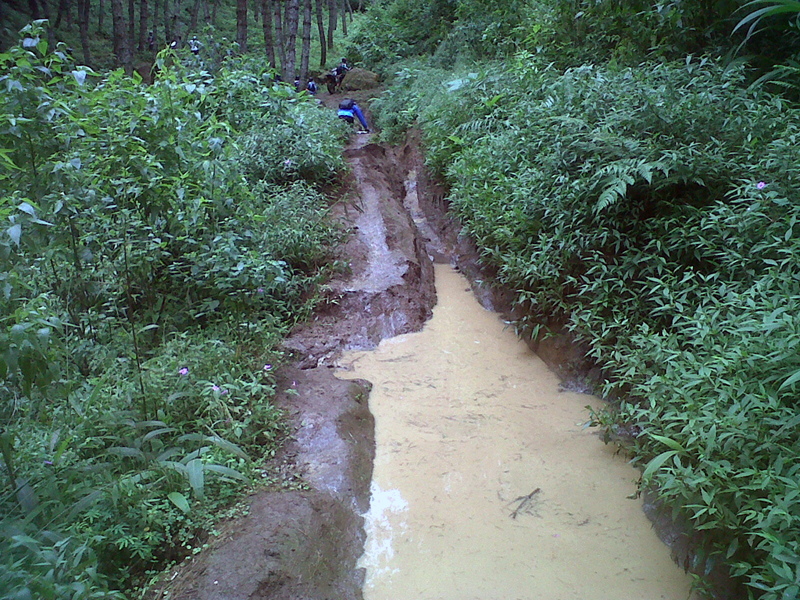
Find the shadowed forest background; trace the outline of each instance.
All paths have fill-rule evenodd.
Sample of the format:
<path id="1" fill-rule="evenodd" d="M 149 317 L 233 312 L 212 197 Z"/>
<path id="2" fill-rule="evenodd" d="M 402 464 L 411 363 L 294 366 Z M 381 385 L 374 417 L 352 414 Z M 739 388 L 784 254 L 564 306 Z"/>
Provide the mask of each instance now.
<path id="1" fill-rule="evenodd" d="M 347 233 L 327 219 L 328 207 L 340 200 L 347 129 L 310 95 L 278 82 L 319 76 L 344 58 L 381 75 L 387 90 L 369 106 L 385 143 L 397 142 L 412 128 L 420 130 L 428 167 L 447 189 L 445 203 L 481 252 L 483 264 L 513 293 L 519 335 L 536 338 L 566 332 L 582 345 L 595 374 L 590 382 L 611 404 L 587 418 L 642 467 L 641 488 L 657 495 L 671 515 L 697 533 L 694 564 L 685 565 L 705 588 L 708 574 L 722 570 L 737 580 L 742 597 L 787 600 L 800 598 L 800 353 L 800 144 L 799 4 L 792 0 L 622 0 L 363 0 L 216 0 L 33 0 L 0 4 L 0 438 L 0 591 L 6 598 L 139 598 L 166 565 L 201 550 L 203 541 L 243 492 L 257 485 L 297 486 L 267 466 L 288 431 L 273 403 L 282 336 L 326 301 L 324 281 L 346 267 L 335 252 Z M 196 34 L 203 47 L 195 56 L 186 44 Z"/>

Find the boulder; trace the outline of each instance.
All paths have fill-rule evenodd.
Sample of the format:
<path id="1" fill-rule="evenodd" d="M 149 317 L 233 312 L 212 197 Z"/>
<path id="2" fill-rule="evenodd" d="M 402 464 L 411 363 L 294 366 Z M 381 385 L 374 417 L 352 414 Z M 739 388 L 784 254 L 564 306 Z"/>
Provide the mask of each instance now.
<path id="1" fill-rule="evenodd" d="M 352 91 L 372 89 L 379 86 L 378 77 L 376 73 L 360 68 L 352 68 L 346 75 L 341 86 L 341 91 Z"/>

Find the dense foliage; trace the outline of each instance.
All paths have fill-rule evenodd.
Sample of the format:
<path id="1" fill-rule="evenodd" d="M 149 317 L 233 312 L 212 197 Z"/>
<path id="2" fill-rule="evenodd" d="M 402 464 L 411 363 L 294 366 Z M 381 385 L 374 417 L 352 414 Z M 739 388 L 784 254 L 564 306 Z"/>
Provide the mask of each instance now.
<path id="1" fill-rule="evenodd" d="M 484 0 L 437 0 L 426 2 L 414 2 L 407 0 L 375 0 L 348 39 L 348 51 L 352 57 L 390 76 L 395 72 L 395 63 L 408 58 L 425 57 L 435 66 L 451 68 L 466 61 L 511 57 L 514 52 L 523 50 L 562 67 L 575 66 L 588 62 L 609 60 L 635 64 L 647 58 L 676 58 L 691 53 L 732 52 L 745 36 L 744 31 L 732 37 L 731 32 L 737 20 L 747 14 L 742 0 L 706 0 L 689 2 L 677 0 L 518 0 L 499 2 Z M 763 49 L 773 43 L 771 36 L 753 36 L 751 47 Z"/>
<path id="2" fill-rule="evenodd" d="M 0 56 L 0 213 L 6 225 L 0 233 L 0 443 L 2 454 L 0 509 L 0 588 L 20 598 L 102 598 L 166 559 L 177 557 L 197 546 L 197 533 L 242 485 L 261 472 L 259 460 L 274 453 L 283 436 L 282 420 L 271 400 L 275 392 L 274 366 L 280 359 L 278 343 L 286 328 L 314 307 L 318 285 L 335 265 L 330 250 L 341 234 L 326 221 L 327 200 L 320 191 L 343 167 L 341 151 L 347 131 L 316 103 L 288 86 L 274 84 L 271 73 L 245 59 L 229 59 L 214 76 L 168 52 L 159 56 L 160 75 L 151 87 L 116 72 L 103 77 L 71 63 L 63 48 L 49 48 L 38 27 L 26 28 L 23 42 Z"/>
<path id="3" fill-rule="evenodd" d="M 777 96 L 748 90 L 741 70 L 721 68 L 715 61 L 694 59 L 636 67 L 582 66 L 561 71 L 522 53 L 513 63 L 481 65 L 459 75 L 407 63 L 395 79 L 397 85 L 374 106 L 390 133 L 419 118 L 431 163 L 449 182 L 452 208 L 481 249 L 484 262 L 496 270 L 499 280 L 514 290 L 523 330 L 534 336 L 565 327 L 581 340 L 608 375 L 603 392 L 620 398 L 619 409 L 594 416 L 610 433 L 632 433 L 632 449 L 645 469 L 643 481 L 700 530 L 708 531 L 709 555 L 705 566 L 724 560 L 747 584 L 753 598 L 800 598 L 800 488 L 797 396 L 800 371 L 797 349 L 800 338 L 800 242 L 798 237 L 800 168 L 798 110 Z"/>

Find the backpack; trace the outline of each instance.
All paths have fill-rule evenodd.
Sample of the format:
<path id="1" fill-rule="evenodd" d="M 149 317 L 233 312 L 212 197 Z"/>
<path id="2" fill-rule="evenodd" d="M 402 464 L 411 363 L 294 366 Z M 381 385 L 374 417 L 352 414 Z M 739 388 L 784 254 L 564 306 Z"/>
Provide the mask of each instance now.
<path id="1" fill-rule="evenodd" d="M 355 104 L 353 100 L 348 98 L 340 102 L 339 107 L 340 110 L 352 110 Z"/>

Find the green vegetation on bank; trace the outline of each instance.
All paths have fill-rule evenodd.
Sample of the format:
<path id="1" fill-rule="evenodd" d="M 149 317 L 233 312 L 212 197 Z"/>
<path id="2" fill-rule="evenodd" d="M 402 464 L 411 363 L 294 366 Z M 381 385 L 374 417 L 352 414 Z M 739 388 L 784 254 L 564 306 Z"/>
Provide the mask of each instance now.
<path id="1" fill-rule="evenodd" d="M 375 64 L 393 78 L 391 88 L 371 106 L 387 139 L 394 139 L 415 123 L 422 131 L 428 163 L 449 185 L 449 203 L 500 282 L 513 289 L 520 331 L 537 337 L 566 328 L 580 340 L 606 375 L 602 391 L 616 400 L 613 408 L 591 417 L 611 437 L 622 438 L 643 470 L 642 483 L 704 535 L 707 546 L 693 570 L 700 575 L 723 563 L 753 598 L 790 600 L 800 598 L 800 419 L 797 400 L 800 389 L 800 196 L 800 111 L 788 98 L 749 84 L 757 76 L 724 60 L 742 39 L 725 39 L 744 14 L 713 7 L 698 13 L 688 4 L 656 3 L 529 2 L 521 30 L 515 13 L 506 23 L 513 36 L 482 52 L 460 52 L 446 41 L 464 28 L 456 12 L 432 49 L 416 43 L 413 35 L 391 41 L 390 52 L 403 62 Z M 796 46 L 796 34 L 778 21 L 769 21 L 786 41 L 756 40 L 764 62 L 786 60 Z M 372 61 L 388 43 L 376 23 L 356 32 L 354 52 Z M 398 1 L 377 3 L 371 18 L 402 19 Z M 796 69 L 784 68 L 781 91 L 796 91 Z M 432 22 L 408 21 L 416 36 Z M 482 3 L 463 0 L 456 8 Z"/>
<path id="2" fill-rule="evenodd" d="M 38 26 L 24 30 L 22 41 L 0 57 L 0 215 L 5 223 L 0 234 L 0 451 L 0 590 L 14 598 L 97 598 L 117 596 L 149 571 L 195 550 L 218 512 L 252 480 L 270 476 L 261 463 L 278 449 L 285 433 L 281 416 L 273 404 L 280 341 L 290 325 L 307 315 L 318 300 L 318 288 L 336 266 L 331 252 L 343 234 L 325 219 L 329 202 L 322 192 L 344 167 L 341 151 L 348 131 L 307 95 L 275 83 L 262 61 L 233 56 L 214 73 L 202 70 L 189 54 L 161 54 L 159 79 L 148 87 L 118 71 L 102 76 L 71 63 L 62 46 L 50 49 Z"/>

